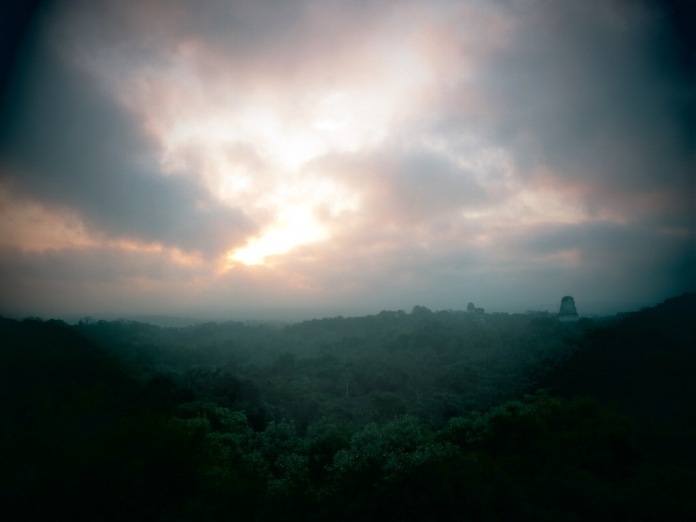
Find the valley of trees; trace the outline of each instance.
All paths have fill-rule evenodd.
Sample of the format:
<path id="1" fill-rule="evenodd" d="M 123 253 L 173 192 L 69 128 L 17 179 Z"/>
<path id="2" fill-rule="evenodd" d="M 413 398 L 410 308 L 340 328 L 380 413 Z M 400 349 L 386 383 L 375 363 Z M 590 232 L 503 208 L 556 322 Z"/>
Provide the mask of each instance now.
<path id="1" fill-rule="evenodd" d="M 423 307 L 356 318 L 330 318 L 287 325 L 228 322 L 169 328 L 128 321 L 82 321 L 74 326 L 58 321 L 0 319 L 0 404 L 4 412 L 0 432 L 0 501 L 13 520 L 68 519 L 98 521 L 265 521 L 292 520 L 315 521 L 575 521 L 590 520 L 639 521 L 686 520 L 696 515 L 696 295 L 689 293 L 652 308 L 616 317 L 561 323 L 552 316 L 433 311 Z"/>

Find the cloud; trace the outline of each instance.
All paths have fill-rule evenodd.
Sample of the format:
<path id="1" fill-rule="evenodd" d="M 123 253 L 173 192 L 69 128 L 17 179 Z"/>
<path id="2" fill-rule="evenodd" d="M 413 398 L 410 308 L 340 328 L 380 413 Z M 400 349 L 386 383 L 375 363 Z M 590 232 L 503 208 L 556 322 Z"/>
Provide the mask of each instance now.
<path id="1" fill-rule="evenodd" d="M 359 202 L 359 218 L 370 222 L 370 226 L 390 226 L 394 225 L 417 226 L 470 209 L 480 208 L 490 204 L 493 191 L 479 180 L 475 172 L 458 165 L 445 156 L 419 146 L 401 147 L 385 145 L 374 151 L 360 154 L 327 155 L 308 165 L 308 171 L 327 175 L 338 181 L 354 194 Z"/>
<path id="2" fill-rule="evenodd" d="M 49 49 L 42 49 L 33 56 L 29 69 L 15 81 L 13 96 L 8 99 L 0 138 L 3 178 L 18 192 L 76 210 L 90 227 L 111 235 L 161 242 L 191 250 L 218 251 L 240 240 L 254 229 L 254 224 L 240 210 L 227 207 L 214 200 L 194 178 L 175 174 L 166 177 L 160 167 L 150 140 L 126 112 L 107 96 L 93 80 L 63 61 Z"/>
<path id="3" fill-rule="evenodd" d="M 217 311 L 301 306 L 307 311 L 408 308 L 417 302 L 433 307 L 460 307 L 470 300 L 496 309 L 554 306 L 559 295 L 569 293 L 603 311 L 655 300 L 694 286 L 694 173 L 696 169 L 692 57 L 676 3 L 637 2 L 383 2 L 317 1 L 259 2 L 148 2 L 85 2 L 56 10 L 15 75 L 13 93 L 0 120 L 0 176 L 8 208 L 1 259 L 7 295 L 31 308 L 44 302 L 42 287 L 73 295 L 77 308 L 157 307 Z M 49 238 L 53 220 L 58 238 Z"/>
<path id="4" fill-rule="evenodd" d="M 593 2 L 548 4 L 533 2 L 510 9 L 517 22 L 510 44 L 486 62 L 479 81 L 492 110 L 485 123 L 493 139 L 506 145 L 527 172 L 534 172 L 533 165 L 546 165 L 565 183 L 590 185 L 588 205 L 617 206 L 635 214 L 641 211 L 631 203 L 639 195 L 667 196 L 663 210 L 673 210 L 678 205 L 682 221 L 691 208 L 689 200 L 693 192 L 693 171 L 695 166 L 693 109 L 694 105 L 693 82 L 684 81 L 681 68 L 663 41 L 671 32 L 670 22 L 656 4 L 641 2 Z"/>

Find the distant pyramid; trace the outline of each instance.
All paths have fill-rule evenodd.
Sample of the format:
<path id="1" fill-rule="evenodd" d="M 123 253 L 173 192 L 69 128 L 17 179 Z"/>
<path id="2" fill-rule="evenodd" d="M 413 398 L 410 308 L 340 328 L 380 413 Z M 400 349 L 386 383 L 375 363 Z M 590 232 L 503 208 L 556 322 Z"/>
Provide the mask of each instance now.
<path id="1" fill-rule="evenodd" d="M 576 308 L 574 298 L 571 296 L 564 296 L 561 301 L 558 317 L 560 321 L 576 321 L 579 317 Z"/>

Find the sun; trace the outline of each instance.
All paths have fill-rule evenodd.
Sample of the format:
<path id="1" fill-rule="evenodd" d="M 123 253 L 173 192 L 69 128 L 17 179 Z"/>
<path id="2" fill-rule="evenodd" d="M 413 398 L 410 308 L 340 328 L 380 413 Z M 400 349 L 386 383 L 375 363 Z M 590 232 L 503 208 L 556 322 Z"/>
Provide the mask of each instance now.
<path id="1" fill-rule="evenodd" d="M 303 207 L 285 208 L 277 220 L 277 221 L 260 235 L 252 238 L 243 247 L 230 251 L 226 257 L 227 267 L 230 268 L 239 263 L 249 266 L 253 266 L 265 264 L 268 258 L 286 253 L 301 245 L 306 245 L 328 238 L 328 229 L 313 214 L 310 209 Z"/>

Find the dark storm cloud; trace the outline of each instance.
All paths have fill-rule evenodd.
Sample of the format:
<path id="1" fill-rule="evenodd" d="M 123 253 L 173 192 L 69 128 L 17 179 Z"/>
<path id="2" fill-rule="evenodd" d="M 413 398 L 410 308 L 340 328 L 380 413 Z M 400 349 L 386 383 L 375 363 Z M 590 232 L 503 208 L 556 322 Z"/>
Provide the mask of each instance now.
<path id="1" fill-rule="evenodd" d="M 687 283 L 694 283 L 694 251 L 691 239 L 685 230 L 656 230 L 653 226 L 636 224 L 630 225 L 597 222 L 592 224 L 576 225 L 554 225 L 540 226 L 528 231 L 523 238 L 519 238 L 521 249 L 529 254 L 546 255 L 573 250 L 577 251 L 579 257 L 578 261 L 587 273 L 622 273 L 636 284 L 654 284 L 655 277 L 663 273 L 670 282 L 670 286 L 677 289 Z M 642 280 L 632 277 L 636 274 L 652 274 Z"/>
<path id="2" fill-rule="evenodd" d="M 11 182 L 11 187 L 43 201 L 77 210 L 89 225 L 109 235 L 130 237 L 141 240 L 162 242 L 188 249 L 219 250 L 237 241 L 254 227 L 243 214 L 213 201 L 203 188 L 189 177 L 174 174 L 166 177 L 162 174 L 148 140 L 128 114 L 105 94 L 96 83 L 63 61 L 40 41 L 15 78 L 12 91 L 6 101 L 0 134 L 0 165 L 3 177 Z"/>
<path id="3" fill-rule="evenodd" d="M 671 206 L 679 206 L 682 220 L 689 211 L 689 195 L 693 196 L 694 140 L 696 125 L 693 119 L 694 83 L 684 76 L 683 59 L 676 55 L 675 46 L 665 43 L 673 34 L 672 21 L 658 4 L 635 2 L 591 2 L 519 3 L 510 8 L 516 26 L 510 44 L 487 63 L 481 81 L 494 110 L 493 118 L 487 121 L 494 140 L 511 145 L 518 161 L 526 167 L 542 164 L 551 167 L 556 175 L 572 183 L 582 183 L 593 187 L 591 194 L 595 204 L 620 206 L 635 193 L 669 193 Z"/>

